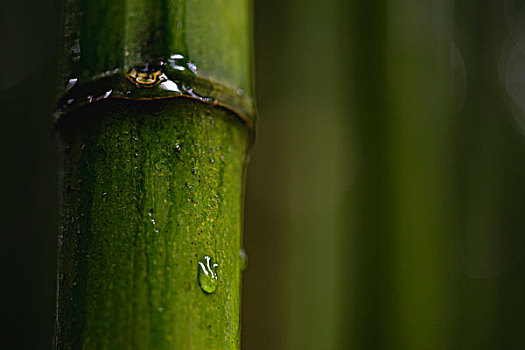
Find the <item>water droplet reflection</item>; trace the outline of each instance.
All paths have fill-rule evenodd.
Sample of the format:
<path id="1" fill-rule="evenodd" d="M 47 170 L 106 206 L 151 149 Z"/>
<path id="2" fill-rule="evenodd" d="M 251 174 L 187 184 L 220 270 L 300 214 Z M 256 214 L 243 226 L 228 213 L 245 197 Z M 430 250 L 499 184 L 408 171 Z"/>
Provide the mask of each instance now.
<path id="1" fill-rule="evenodd" d="M 66 90 L 69 90 L 77 83 L 78 79 L 74 78 L 69 80 L 67 85 Z"/>
<path id="2" fill-rule="evenodd" d="M 162 90 L 170 91 L 174 92 L 181 93 L 181 92 L 177 84 L 171 80 L 168 80 L 160 84 L 160 88 L 164 89 Z"/>
<path id="3" fill-rule="evenodd" d="M 215 292 L 217 287 L 218 282 L 218 278 L 217 273 L 213 270 L 216 270 L 218 266 L 217 262 L 212 264 L 211 259 L 208 255 L 204 257 L 205 262 L 199 261 L 198 263 L 199 267 L 198 276 L 198 281 L 201 288 L 204 292 L 210 294 Z"/>

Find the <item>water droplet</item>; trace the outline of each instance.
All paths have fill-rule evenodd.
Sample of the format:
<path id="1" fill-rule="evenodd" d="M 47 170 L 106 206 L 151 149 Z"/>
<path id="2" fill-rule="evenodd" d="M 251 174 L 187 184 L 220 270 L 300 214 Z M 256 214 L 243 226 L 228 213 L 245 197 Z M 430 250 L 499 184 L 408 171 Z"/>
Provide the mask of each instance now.
<path id="1" fill-rule="evenodd" d="M 239 252 L 240 264 L 241 273 L 244 269 L 245 271 L 248 265 L 248 257 L 246 252 L 244 248 L 241 248 Z"/>
<path id="2" fill-rule="evenodd" d="M 167 61 L 168 65 L 173 69 L 181 71 L 184 71 L 185 69 L 183 65 L 182 67 L 183 62 L 179 62 L 185 58 L 181 55 L 179 54 L 175 54 L 171 56 L 170 57 Z"/>
<path id="3" fill-rule="evenodd" d="M 75 39 L 72 46 L 70 50 L 71 58 L 74 62 L 78 62 L 80 59 L 80 54 L 81 52 L 79 39 Z"/>
<path id="4" fill-rule="evenodd" d="M 69 90 L 77 83 L 78 79 L 74 78 L 69 80 L 67 85 L 66 90 Z"/>
<path id="5" fill-rule="evenodd" d="M 205 262 L 199 261 L 198 263 L 199 267 L 198 276 L 198 281 L 201 288 L 204 292 L 210 294 L 215 292 L 217 287 L 218 281 L 217 273 L 213 270 L 216 270 L 218 266 L 217 262 L 212 264 L 211 259 L 208 255 L 204 257 Z"/>
<path id="6" fill-rule="evenodd" d="M 187 65 L 191 72 L 196 75 L 197 73 L 197 67 L 194 63 L 190 62 L 189 61 Z"/>
<path id="7" fill-rule="evenodd" d="M 168 64 L 171 68 L 172 69 L 179 71 L 185 71 L 187 67 L 189 69 L 194 73 L 195 73 L 197 69 L 195 65 L 191 66 L 188 65 L 188 62 L 183 55 L 179 54 L 172 54 L 168 60 Z"/>
<path id="8" fill-rule="evenodd" d="M 160 88 L 164 89 L 162 90 L 172 91 L 174 92 L 181 93 L 181 92 L 178 86 L 175 82 L 171 80 L 166 80 L 168 81 L 165 81 L 160 84 Z"/>

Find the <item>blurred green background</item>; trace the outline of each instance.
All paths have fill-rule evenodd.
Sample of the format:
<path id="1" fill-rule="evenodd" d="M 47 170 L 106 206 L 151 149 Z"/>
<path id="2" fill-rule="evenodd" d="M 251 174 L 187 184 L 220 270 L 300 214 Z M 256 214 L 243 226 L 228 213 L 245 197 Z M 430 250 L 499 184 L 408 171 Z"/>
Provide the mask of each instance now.
<path id="1" fill-rule="evenodd" d="M 255 0 L 255 76 L 259 111 L 258 140 L 253 150 L 246 191 L 245 244 L 250 263 L 244 275 L 243 304 L 243 349 L 525 349 L 525 2 L 513 0 Z M 50 123 L 55 87 L 57 1 L 20 0 L 0 4 L 0 115 L 2 119 L 0 190 L 1 249 L 0 254 L 0 349 L 50 349 L 53 323 L 57 218 L 56 161 Z"/>

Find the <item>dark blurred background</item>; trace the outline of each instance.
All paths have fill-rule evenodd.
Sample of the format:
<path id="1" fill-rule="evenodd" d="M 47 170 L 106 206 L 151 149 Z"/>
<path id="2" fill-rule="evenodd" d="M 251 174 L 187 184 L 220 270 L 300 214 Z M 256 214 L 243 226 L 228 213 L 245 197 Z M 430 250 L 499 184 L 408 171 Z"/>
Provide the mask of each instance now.
<path id="1" fill-rule="evenodd" d="M 259 113 L 257 143 L 253 150 L 246 191 L 245 244 L 250 264 L 244 275 L 243 306 L 243 349 L 525 349 L 525 45 L 525 1 L 505 0 L 258 0 L 254 1 L 256 78 Z M 55 90 L 58 1 L 20 0 L 0 4 L 0 116 L 2 120 L 0 190 L 1 249 L 0 254 L 0 349 L 48 349 L 51 345 L 54 311 L 57 204 L 56 163 L 50 121 Z"/>

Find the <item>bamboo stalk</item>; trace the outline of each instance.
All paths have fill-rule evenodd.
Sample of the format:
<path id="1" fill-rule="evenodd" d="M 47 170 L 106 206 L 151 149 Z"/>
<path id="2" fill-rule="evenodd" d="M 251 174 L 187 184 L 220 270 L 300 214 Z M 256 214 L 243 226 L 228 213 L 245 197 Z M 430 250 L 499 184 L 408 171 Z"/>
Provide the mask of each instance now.
<path id="1" fill-rule="evenodd" d="M 64 36 L 61 60 L 63 90 L 55 120 L 59 145 L 62 225 L 59 240 L 57 310 L 55 345 L 57 349 L 239 349 L 241 272 L 244 264 L 242 250 L 242 218 L 243 184 L 246 152 L 253 135 L 253 108 L 250 75 L 250 8 L 247 0 L 234 0 L 202 4 L 192 0 L 137 1 L 78 1 L 64 1 Z"/>
<path id="2" fill-rule="evenodd" d="M 357 0 L 349 3 L 352 16 L 350 21 L 352 65 L 349 72 L 352 78 L 353 100 L 350 130 L 355 131 L 357 155 L 357 181 L 351 193 L 348 248 L 350 277 L 345 287 L 348 295 L 347 324 L 350 331 L 341 337 L 342 348 L 365 349 L 400 349 L 447 348 L 451 332 L 449 312 L 452 307 L 449 274 L 451 262 L 450 243 L 454 234 L 452 182 L 452 172 L 450 143 L 452 122 L 450 93 L 451 89 L 450 48 L 452 25 L 450 1 Z"/>

